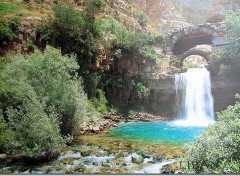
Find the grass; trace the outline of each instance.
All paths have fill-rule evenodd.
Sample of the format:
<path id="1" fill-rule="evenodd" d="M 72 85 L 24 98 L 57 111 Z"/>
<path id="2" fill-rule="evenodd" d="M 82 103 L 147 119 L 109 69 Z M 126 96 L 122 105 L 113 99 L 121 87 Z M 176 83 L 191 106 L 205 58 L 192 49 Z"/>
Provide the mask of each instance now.
<path id="1" fill-rule="evenodd" d="M 13 1 L 11 0 L 4 0 L 4 2 L 0 2 L 0 16 L 9 17 L 17 16 L 20 17 L 34 16 L 41 17 L 47 17 L 49 13 L 50 12 L 51 12 L 52 1 L 51 0 L 47 0 L 40 4 L 33 0 L 28 3 L 25 3 L 22 1 L 15 2 L 18 0 Z"/>
<path id="2" fill-rule="evenodd" d="M 15 13 L 24 7 L 25 6 L 21 3 L 15 2 L 16 3 L 4 2 L 0 2 L 0 15 L 3 15 Z"/>

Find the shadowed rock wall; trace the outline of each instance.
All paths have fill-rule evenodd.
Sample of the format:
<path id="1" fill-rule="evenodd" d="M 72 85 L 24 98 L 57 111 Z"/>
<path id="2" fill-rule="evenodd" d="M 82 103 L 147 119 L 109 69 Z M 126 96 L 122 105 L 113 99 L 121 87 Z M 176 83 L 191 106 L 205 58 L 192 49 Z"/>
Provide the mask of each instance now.
<path id="1" fill-rule="evenodd" d="M 131 97 L 130 91 L 126 89 L 115 89 L 111 90 L 112 94 L 109 98 L 110 102 L 124 104 L 122 105 L 142 104 L 152 113 L 163 116 L 167 116 L 170 119 L 176 117 L 175 107 L 176 101 L 176 96 L 174 82 L 174 77 L 164 77 L 157 79 L 144 79 L 144 83 L 150 90 L 150 95 L 143 100 L 139 99 L 136 97 Z M 214 111 L 219 112 L 225 109 L 229 105 L 235 103 L 235 94 L 240 91 L 240 85 L 237 81 L 224 79 L 220 79 L 216 77 L 211 78 L 212 91 L 214 102 Z"/>

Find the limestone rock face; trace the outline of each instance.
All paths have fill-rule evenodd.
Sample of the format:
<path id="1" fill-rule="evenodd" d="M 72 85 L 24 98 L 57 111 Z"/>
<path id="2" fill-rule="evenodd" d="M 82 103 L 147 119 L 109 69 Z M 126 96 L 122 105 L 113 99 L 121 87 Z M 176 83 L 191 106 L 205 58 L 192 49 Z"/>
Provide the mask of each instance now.
<path id="1" fill-rule="evenodd" d="M 147 13 L 150 19 L 157 28 L 162 32 L 175 28 L 185 27 L 190 25 L 194 25 L 209 22 L 218 22 L 222 20 L 224 15 L 229 12 L 233 11 L 240 11 L 240 2 L 235 0 L 206 0 L 202 1 L 198 0 L 132 0 L 137 4 Z"/>

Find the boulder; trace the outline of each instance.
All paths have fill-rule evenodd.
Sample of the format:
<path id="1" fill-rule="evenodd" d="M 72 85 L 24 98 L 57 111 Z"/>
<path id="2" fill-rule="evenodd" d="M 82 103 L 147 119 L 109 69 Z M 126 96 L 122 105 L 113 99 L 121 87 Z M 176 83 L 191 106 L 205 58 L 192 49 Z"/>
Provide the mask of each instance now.
<path id="1" fill-rule="evenodd" d="M 93 130 L 93 125 L 89 125 L 89 130 Z"/>
<path id="2" fill-rule="evenodd" d="M 144 159 L 142 155 L 139 155 L 135 153 L 134 152 L 131 156 L 132 162 L 138 164 L 140 164 L 144 162 Z"/>
<path id="3" fill-rule="evenodd" d="M 100 131 L 100 127 L 99 126 L 95 126 L 91 129 L 96 132 L 96 131 Z"/>

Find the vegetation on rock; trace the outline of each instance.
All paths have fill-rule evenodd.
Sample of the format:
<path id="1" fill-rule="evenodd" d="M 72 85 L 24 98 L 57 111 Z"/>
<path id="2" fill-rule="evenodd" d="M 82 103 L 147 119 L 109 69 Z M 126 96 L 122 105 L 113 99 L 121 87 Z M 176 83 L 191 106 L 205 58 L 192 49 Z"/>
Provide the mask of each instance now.
<path id="1" fill-rule="evenodd" d="M 234 13 L 226 16 L 224 20 L 224 27 L 226 34 L 226 36 L 230 43 L 229 47 L 225 50 L 218 50 L 214 52 L 212 56 L 213 58 L 211 61 L 210 65 L 210 69 L 213 70 L 213 74 L 217 74 L 220 76 L 226 76 L 234 78 L 239 78 L 240 74 L 239 70 L 240 64 L 240 49 L 239 51 L 240 45 L 240 40 L 239 42 L 240 33 L 239 35 L 240 26 L 238 25 L 240 21 L 240 17 L 238 13 Z"/>
<path id="2" fill-rule="evenodd" d="M 107 84 L 110 86 L 113 86 L 121 88 L 126 88 L 134 92 L 136 92 L 139 98 L 143 98 L 143 97 L 148 95 L 149 91 L 149 89 L 143 85 L 140 81 L 137 81 L 133 79 L 128 78 L 121 76 L 113 76 L 107 80 Z"/>
<path id="3" fill-rule="evenodd" d="M 117 69 L 115 63 L 124 58 L 132 59 L 136 57 L 149 60 L 153 65 L 160 66 L 161 63 L 160 58 L 161 57 L 153 46 L 162 40 L 161 36 L 154 35 L 143 31 L 130 30 L 112 17 L 102 18 L 96 18 L 96 13 L 100 11 L 102 7 L 104 7 L 105 3 L 99 1 L 97 4 L 94 0 L 88 2 L 82 11 L 76 10 L 72 5 L 58 4 L 53 6 L 54 16 L 44 25 L 39 27 L 38 31 L 41 35 L 43 41 L 48 42 L 54 46 L 59 47 L 64 54 L 76 53 L 77 61 L 81 68 L 77 71 L 83 78 L 84 87 L 89 99 L 96 99 L 97 93 L 97 89 L 104 89 L 99 83 L 104 84 L 106 72 L 102 73 L 101 68 L 92 69 L 99 55 L 99 49 L 100 45 L 103 45 L 106 52 L 106 56 L 108 60 L 114 59 L 114 64 L 110 66 L 110 72 Z M 130 85 L 131 90 L 136 91 L 139 96 L 146 95 L 148 91 L 143 84 L 136 83 L 133 90 Z M 95 14 L 92 14 L 93 10 Z M 123 76 L 125 75 L 119 74 L 119 75 Z"/>
<path id="4" fill-rule="evenodd" d="M 15 17 L 16 18 L 5 19 L 7 18 L 0 17 L 0 46 L 1 48 L 4 44 L 5 42 L 5 45 L 9 43 L 10 42 L 12 42 L 15 38 L 16 40 L 16 33 L 18 29 L 19 21 L 19 19 Z"/>
<path id="5" fill-rule="evenodd" d="M 140 31 L 133 30 L 129 30 L 115 19 L 111 17 L 107 18 L 109 19 L 100 20 L 99 22 L 100 30 L 104 40 L 109 52 L 107 53 L 111 56 L 108 57 L 121 56 L 126 55 L 131 56 L 134 54 L 135 56 L 138 55 L 141 57 L 152 60 L 155 62 L 159 62 L 156 60 L 160 60 L 160 56 L 153 47 L 153 45 L 162 40 L 162 37 L 160 36 Z"/>

